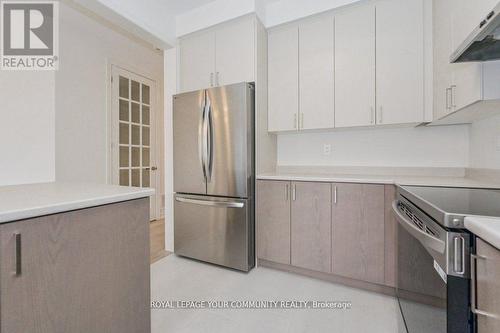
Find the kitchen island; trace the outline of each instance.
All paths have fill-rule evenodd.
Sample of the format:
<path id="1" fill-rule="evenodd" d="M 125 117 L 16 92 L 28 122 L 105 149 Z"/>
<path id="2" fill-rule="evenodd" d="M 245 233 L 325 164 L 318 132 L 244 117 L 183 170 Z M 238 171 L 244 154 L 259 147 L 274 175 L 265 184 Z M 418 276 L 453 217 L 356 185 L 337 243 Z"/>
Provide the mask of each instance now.
<path id="1" fill-rule="evenodd" d="M 149 197 L 155 190 L 93 184 L 47 183 L 0 187 L 0 332 L 51 332 L 150 332 L 149 213 Z"/>

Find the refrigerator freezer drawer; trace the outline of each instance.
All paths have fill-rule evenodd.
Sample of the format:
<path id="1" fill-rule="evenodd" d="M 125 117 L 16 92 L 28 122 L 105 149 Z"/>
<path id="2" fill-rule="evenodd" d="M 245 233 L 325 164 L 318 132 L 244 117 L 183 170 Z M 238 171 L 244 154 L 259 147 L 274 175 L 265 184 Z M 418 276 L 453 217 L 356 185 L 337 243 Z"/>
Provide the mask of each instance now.
<path id="1" fill-rule="evenodd" d="M 174 215 L 174 250 L 176 254 L 248 272 L 254 265 L 254 227 L 253 204 L 251 199 L 238 199 L 177 194 L 175 198 Z"/>

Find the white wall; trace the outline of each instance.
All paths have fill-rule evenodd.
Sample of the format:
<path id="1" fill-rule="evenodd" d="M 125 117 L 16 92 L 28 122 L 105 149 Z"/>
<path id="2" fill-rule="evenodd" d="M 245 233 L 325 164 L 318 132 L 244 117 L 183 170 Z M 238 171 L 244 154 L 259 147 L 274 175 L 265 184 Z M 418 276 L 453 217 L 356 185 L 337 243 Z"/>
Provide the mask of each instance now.
<path id="1" fill-rule="evenodd" d="M 469 133 L 467 125 L 426 128 L 361 129 L 338 130 L 333 132 L 290 134 L 282 134 L 278 136 L 278 165 L 319 166 L 369 166 L 434 167 L 466 167 L 468 163 L 468 155 Z M 331 155 L 327 156 L 323 154 L 323 144 L 331 144 L 332 148 Z"/>
<path id="2" fill-rule="evenodd" d="M 71 8 L 61 3 L 60 12 L 60 68 L 55 77 L 56 93 L 55 101 L 56 109 L 56 179 L 64 181 L 85 181 L 101 183 L 107 182 L 108 160 L 108 134 L 107 111 L 108 85 L 110 74 L 108 70 L 108 62 L 117 63 L 134 71 L 139 70 L 157 78 L 159 86 L 159 100 L 163 101 L 163 57 L 160 53 L 141 45 Z M 163 104 L 159 104 L 158 110 L 163 112 Z M 160 145 L 164 144 L 161 138 Z M 162 167 L 161 162 L 158 167 Z"/>
<path id="3" fill-rule="evenodd" d="M 172 96 L 176 94 L 177 86 L 177 69 L 176 64 L 177 62 L 176 49 L 171 49 L 164 52 L 165 92 L 164 91 L 165 100 L 165 144 L 166 160 L 165 183 L 165 248 L 168 252 L 174 250 L 173 198 L 173 193 L 174 191 L 173 184 L 173 113 Z"/>
<path id="4" fill-rule="evenodd" d="M 54 132 L 54 71 L 0 71 L 0 78 L 0 185 L 9 185 L 40 182 L 49 182 L 54 180 L 55 153 Z"/>
<path id="5" fill-rule="evenodd" d="M 470 167 L 475 168 L 496 169 L 500 169 L 500 115 L 492 118 L 488 118 L 474 123 L 471 125 L 470 138 Z"/>

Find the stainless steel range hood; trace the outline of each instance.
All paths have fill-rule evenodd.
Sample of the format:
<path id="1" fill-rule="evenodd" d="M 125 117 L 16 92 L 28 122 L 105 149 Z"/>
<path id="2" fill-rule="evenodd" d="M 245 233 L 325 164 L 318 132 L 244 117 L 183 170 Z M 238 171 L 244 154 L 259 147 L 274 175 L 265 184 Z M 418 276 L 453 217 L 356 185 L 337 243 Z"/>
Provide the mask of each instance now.
<path id="1" fill-rule="evenodd" d="M 458 48 L 452 55 L 450 59 L 451 63 L 481 61 L 500 60 L 500 3 L 480 22 L 478 24 L 474 30 Z"/>

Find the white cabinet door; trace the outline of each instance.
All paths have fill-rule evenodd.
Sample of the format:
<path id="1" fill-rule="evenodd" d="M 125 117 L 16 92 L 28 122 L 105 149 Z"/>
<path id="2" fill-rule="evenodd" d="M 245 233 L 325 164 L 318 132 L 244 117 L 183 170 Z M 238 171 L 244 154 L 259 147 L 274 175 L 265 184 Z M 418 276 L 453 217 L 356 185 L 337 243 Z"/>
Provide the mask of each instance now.
<path id="1" fill-rule="evenodd" d="M 452 111 L 456 111 L 476 102 L 483 99 L 483 91 L 482 87 L 483 73 L 483 65 L 479 63 L 457 63 L 452 65 L 453 72 L 452 77 L 451 95 L 450 102 L 452 107 Z"/>
<path id="2" fill-rule="evenodd" d="M 299 26 L 299 71 L 300 85 L 299 89 L 300 113 L 300 129 L 316 129 L 333 128 L 335 124 L 334 103 L 334 22 L 333 18 L 327 18 L 304 23 Z"/>
<path id="3" fill-rule="evenodd" d="M 179 71 L 180 83 L 180 92 L 192 91 L 207 88 L 213 85 L 213 77 L 215 74 L 215 32 L 208 32 L 186 37 L 180 40 L 180 67 Z"/>
<path id="4" fill-rule="evenodd" d="M 451 101 L 452 72 L 453 67 L 450 63 L 450 56 L 452 52 L 452 26 L 450 11 L 455 0 L 442 0 L 438 1 L 433 1 L 433 33 L 434 77 L 433 96 L 434 102 L 433 106 L 434 110 L 434 119 L 439 119 L 452 112 Z"/>
<path id="5" fill-rule="evenodd" d="M 298 120 L 298 27 L 286 27 L 275 30 L 269 32 L 268 41 L 268 90 L 269 94 L 268 101 L 268 130 L 272 132 L 279 131 L 297 130 Z"/>
<path id="6" fill-rule="evenodd" d="M 387 0 L 378 2 L 376 6 L 376 56 L 377 124 L 396 124 L 420 122 L 424 120 L 424 71 L 423 0 Z"/>
<path id="7" fill-rule="evenodd" d="M 367 126 L 375 123 L 374 111 L 375 105 L 375 7 L 371 5 L 363 5 L 338 14 L 335 18 L 335 127 Z"/>
<path id="8" fill-rule="evenodd" d="M 216 31 L 216 71 L 215 84 L 220 86 L 242 82 L 255 82 L 255 21 L 253 17 L 249 17 L 244 19 L 236 21 L 222 27 Z"/>

